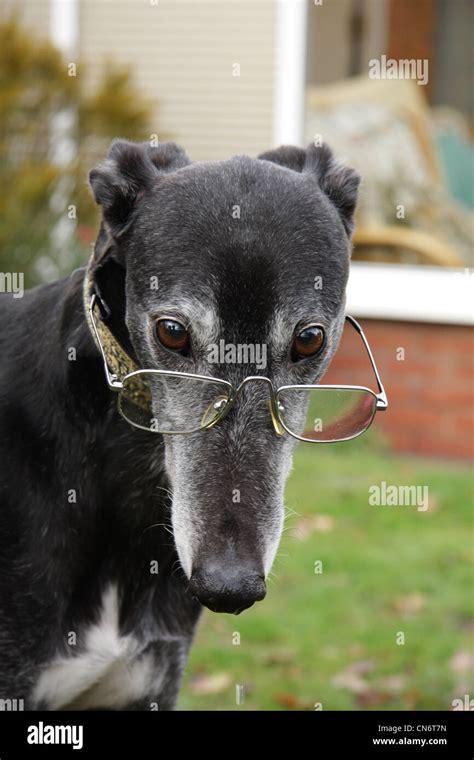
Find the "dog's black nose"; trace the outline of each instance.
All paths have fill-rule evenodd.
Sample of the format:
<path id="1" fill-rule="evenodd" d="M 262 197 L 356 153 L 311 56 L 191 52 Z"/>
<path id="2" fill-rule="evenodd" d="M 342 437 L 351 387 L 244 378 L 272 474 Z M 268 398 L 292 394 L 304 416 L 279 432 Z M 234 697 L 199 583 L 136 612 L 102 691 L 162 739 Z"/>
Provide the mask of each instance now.
<path id="1" fill-rule="evenodd" d="M 266 593 L 266 587 L 263 574 L 245 570 L 233 571 L 230 566 L 217 567 L 213 566 L 205 569 L 196 569 L 193 573 L 190 580 L 190 590 L 204 606 L 215 612 L 222 612 L 238 614 L 264 598 Z"/>

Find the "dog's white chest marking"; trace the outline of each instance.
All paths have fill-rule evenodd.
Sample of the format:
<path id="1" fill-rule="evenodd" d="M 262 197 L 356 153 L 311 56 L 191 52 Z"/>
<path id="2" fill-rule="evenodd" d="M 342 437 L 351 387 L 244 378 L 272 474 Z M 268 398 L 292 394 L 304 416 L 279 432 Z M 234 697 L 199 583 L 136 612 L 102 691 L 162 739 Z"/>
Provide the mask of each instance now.
<path id="1" fill-rule="evenodd" d="M 119 632 L 119 603 L 117 587 L 111 584 L 104 593 L 99 621 L 87 630 L 84 639 L 85 643 L 79 654 L 59 657 L 48 665 L 41 675 L 33 691 L 34 704 L 45 704 L 49 710 L 66 709 L 92 709 L 103 708 L 120 709 L 157 691 L 160 687 L 160 675 L 156 668 L 155 659 L 151 653 L 142 653 L 145 645 L 133 636 L 121 636 Z"/>

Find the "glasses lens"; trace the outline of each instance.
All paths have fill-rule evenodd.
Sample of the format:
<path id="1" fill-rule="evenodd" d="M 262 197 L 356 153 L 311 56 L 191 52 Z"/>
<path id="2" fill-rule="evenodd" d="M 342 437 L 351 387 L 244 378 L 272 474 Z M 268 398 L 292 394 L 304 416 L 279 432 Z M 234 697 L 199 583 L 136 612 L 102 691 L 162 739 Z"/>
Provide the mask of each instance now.
<path id="1" fill-rule="evenodd" d="M 124 379 L 119 398 L 119 411 L 126 420 L 133 425 L 156 433 L 190 433 L 211 426 L 220 416 L 229 398 L 228 387 L 223 383 L 182 376 L 162 374 L 158 372 L 137 372 Z"/>
<path id="2" fill-rule="evenodd" d="M 288 431 L 308 441 L 331 442 L 351 439 L 361 434 L 371 425 L 376 409 L 376 398 L 374 394 L 363 389 L 323 388 L 312 389 L 302 388 L 293 388 L 280 391 L 278 397 L 280 416 L 284 425 Z"/>

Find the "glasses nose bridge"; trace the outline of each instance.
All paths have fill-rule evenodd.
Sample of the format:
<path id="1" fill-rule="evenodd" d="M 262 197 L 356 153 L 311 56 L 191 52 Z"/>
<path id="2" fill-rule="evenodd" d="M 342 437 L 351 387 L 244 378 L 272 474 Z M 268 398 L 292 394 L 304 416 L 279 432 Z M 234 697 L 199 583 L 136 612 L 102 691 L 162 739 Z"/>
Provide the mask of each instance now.
<path id="1" fill-rule="evenodd" d="M 266 383 L 269 389 L 270 396 L 273 401 L 274 393 L 274 387 L 272 382 L 269 378 L 265 376 L 248 376 L 236 387 L 234 397 L 237 398 L 244 386 L 251 382 L 257 381 Z"/>
<path id="2" fill-rule="evenodd" d="M 239 398 L 243 389 L 250 383 L 257 381 L 261 383 L 263 382 L 267 385 L 269 392 L 269 400 L 270 406 L 272 413 L 275 405 L 275 390 L 272 382 L 269 377 L 263 376 L 258 375 L 256 376 L 249 376 L 244 379 L 238 386 L 234 388 L 232 396 L 232 407 Z"/>
<path id="3" fill-rule="evenodd" d="M 269 392 L 269 411 L 274 429 L 278 436 L 282 436 L 284 434 L 284 430 L 279 421 L 276 398 L 276 390 L 269 377 L 257 375 L 259 376 L 249 376 L 244 379 L 235 390 L 233 401 L 234 404 L 243 388 L 249 383 L 256 381 L 262 382 L 267 385 Z"/>

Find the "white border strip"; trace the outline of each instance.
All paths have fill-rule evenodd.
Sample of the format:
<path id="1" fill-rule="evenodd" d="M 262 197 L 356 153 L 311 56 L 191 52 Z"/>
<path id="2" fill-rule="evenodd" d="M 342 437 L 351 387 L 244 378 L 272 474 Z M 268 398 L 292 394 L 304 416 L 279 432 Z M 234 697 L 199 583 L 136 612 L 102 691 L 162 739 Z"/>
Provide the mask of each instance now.
<path id="1" fill-rule="evenodd" d="M 274 109 L 273 140 L 274 145 L 289 144 L 301 145 L 303 139 L 304 131 L 307 16 L 307 0 L 276 0 L 275 62 Z"/>
<path id="2" fill-rule="evenodd" d="M 73 56 L 77 53 L 79 30 L 79 4 L 78 0 L 50 0 L 50 34 L 53 44 L 57 47 L 67 56 Z"/>
<path id="3" fill-rule="evenodd" d="M 358 317 L 407 321 L 470 325 L 474 324 L 474 269 L 449 269 L 440 267 L 375 264 L 353 262 L 351 269 L 347 291 L 347 312 Z"/>

